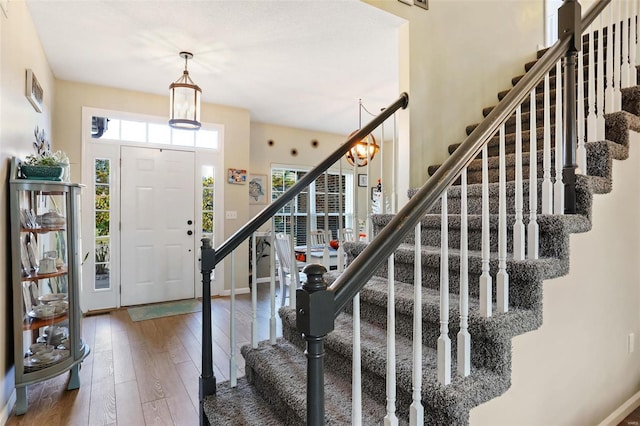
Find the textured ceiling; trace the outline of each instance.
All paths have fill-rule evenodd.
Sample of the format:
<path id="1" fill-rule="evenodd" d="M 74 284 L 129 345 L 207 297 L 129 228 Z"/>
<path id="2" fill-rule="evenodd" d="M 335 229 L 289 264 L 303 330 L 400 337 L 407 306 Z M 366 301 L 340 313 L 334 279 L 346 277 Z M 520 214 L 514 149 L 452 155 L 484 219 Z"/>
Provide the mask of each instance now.
<path id="1" fill-rule="evenodd" d="M 177 53 L 183 50 L 192 51 L 196 57 L 188 63 L 191 77 L 202 88 L 204 102 L 247 108 L 253 121 L 346 134 L 357 127 L 358 97 L 370 111 L 377 111 L 398 98 L 398 29 L 403 20 L 356 0 L 330 0 L 194 1 L 172 0 L 164 1 L 26 0 L 50 65 L 56 78 L 158 94 L 168 95 L 168 86 L 181 75 L 184 63 Z"/>

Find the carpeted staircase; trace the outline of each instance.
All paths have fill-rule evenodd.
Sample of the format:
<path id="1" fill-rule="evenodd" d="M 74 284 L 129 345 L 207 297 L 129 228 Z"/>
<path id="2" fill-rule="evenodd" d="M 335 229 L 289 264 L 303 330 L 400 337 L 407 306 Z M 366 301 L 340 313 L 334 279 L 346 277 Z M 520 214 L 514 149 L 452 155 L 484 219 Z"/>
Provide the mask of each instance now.
<path id="1" fill-rule="evenodd" d="M 640 87 L 623 90 L 623 111 L 606 116 L 606 140 L 587 144 L 588 176 L 577 176 L 577 214 L 571 216 L 539 215 L 540 243 L 540 259 L 516 261 L 508 253 L 507 268 L 510 279 L 510 311 L 484 319 L 479 315 L 478 280 L 481 273 L 481 209 L 480 160 L 474 160 L 469 169 L 469 269 L 470 305 L 469 331 L 472 337 L 472 369 L 470 377 L 462 378 L 455 374 L 455 336 L 458 331 L 458 293 L 460 222 L 460 188 L 454 185 L 448 192 L 449 229 L 450 332 L 453 360 L 451 385 L 443 386 L 438 383 L 436 369 L 436 346 L 439 330 L 440 208 L 437 204 L 422 222 L 422 253 L 423 369 L 424 375 L 422 393 L 426 424 L 443 425 L 468 424 L 470 409 L 505 392 L 510 385 L 512 337 L 538 328 L 542 323 L 542 287 L 544 280 L 567 274 L 568 268 L 569 234 L 590 231 L 592 196 L 611 191 L 611 171 L 613 160 L 624 160 L 628 155 L 629 130 L 640 131 Z M 241 349 L 246 361 L 247 377 L 240 379 L 237 387 L 232 390 L 226 382 L 219 385 L 216 396 L 207 397 L 204 410 L 212 425 L 261 425 L 304 424 L 306 416 L 306 359 L 303 353 L 304 342 L 295 328 L 295 311 L 290 308 L 282 308 L 283 337 L 275 346 L 263 341 L 256 350 L 247 345 Z M 385 413 L 385 379 L 387 286 L 385 264 L 361 292 L 363 393 L 363 424 L 382 424 Z M 395 253 L 397 362 L 397 414 L 402 425 L 408 423 L 408 410 L 411 403 L 411 385 L 414 245 L 412 233 Z M 352 319 L 348 309 L 336 321 L 336 329 L 326 338 L 325 401 L 327 424 L 351 424 L 351 365 Z M 491 212 L 491 273 L 494 278 L 497 270 L 498 197 L 497 139 L 489 145 Z M 507 165 L 508 169 L 507 200 L 509 231 L 513 222 L 515 190 L 513 179 L 514 150 L 508 148 Z M 344 248 L 352 259 L 366 247 L 366 243 L 347 243 Z M 376 233 L 391 220 L 391 215 L 376 215 L 374 219 Z M 524 173 L 528 177 L 528 131 L 523 145 Z M 526 107 L 522 120 L 524 129 L 528 129 L 529 117 Z M 542 177 L 542 151 L 538 155 L 538 174 Z M 506 128 L 509 134 L 515 129 L 513 117 Z M 528 184 L 525 180 L 524 197 L 527 212 Z M 335 272 L 326 275 L 329 284 L 337 277 Z M 538 131 L 538 148 L 542 146 L 542 131 Z M 507 147 L 514 135 L 508 134 Z"/>

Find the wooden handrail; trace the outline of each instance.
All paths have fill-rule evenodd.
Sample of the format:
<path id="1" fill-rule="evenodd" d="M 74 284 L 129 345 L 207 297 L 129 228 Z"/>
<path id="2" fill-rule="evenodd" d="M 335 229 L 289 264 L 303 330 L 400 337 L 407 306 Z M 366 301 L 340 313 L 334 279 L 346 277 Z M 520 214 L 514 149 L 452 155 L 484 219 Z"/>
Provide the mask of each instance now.
<path id="1" fill-rule="evenodd" d="M 216 250 L 216 255 L 215 264 L 219 263 L 254 232 L 257 230 L 297 195 L 301 192 L 334 164 L 343 156 L 359 141 L 370 133 L 398 110 L 407 108 L 409 101 L 409 97 L 407 93 L 402 93 L 400 97 L 353 135 L 343 144 L 324 160 L 319 164 L 307 173 L 295 184 L 278 198 L 268 205 L 264 209 L 230 237 Z"/>

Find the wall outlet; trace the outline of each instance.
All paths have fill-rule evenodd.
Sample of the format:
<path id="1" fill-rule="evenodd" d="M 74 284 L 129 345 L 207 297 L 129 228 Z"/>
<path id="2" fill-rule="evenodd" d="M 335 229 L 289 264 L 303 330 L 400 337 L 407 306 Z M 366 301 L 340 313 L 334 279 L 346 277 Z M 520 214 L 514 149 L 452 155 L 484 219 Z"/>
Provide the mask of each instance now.
<path id="1" fill-rule="evenodd" d="M 628 336 L 628 342 L 627 340 L 628 346 L 628 353 L 633 353 L 635 349 L 635 334 L 633 333 L 629 333 Z"/>
<path id="2" fill-rule="evenodd" d="M 237 219 L 237 211 L 225 211 L 225 218 L 228 219 Z"/>

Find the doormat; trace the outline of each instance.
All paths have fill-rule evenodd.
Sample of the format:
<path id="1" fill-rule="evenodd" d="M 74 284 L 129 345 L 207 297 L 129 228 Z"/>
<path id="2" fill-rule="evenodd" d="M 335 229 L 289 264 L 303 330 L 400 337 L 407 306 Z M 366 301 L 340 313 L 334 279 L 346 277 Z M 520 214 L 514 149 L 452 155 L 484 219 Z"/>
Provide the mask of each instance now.
<path id="1" fill-rule="evenodd" d="M 196 312 L 200 312 L 202 309 L 202 305 L 200 301 L 196 299 L 188 299 L 190 300 L 185 300 L 135 307 L 128 308 L 128 312 L 131 320 L 135 322 L 171 316 Z"/>

